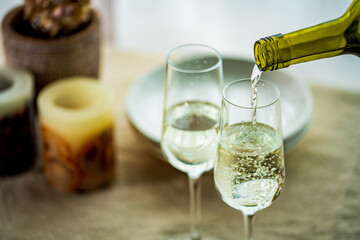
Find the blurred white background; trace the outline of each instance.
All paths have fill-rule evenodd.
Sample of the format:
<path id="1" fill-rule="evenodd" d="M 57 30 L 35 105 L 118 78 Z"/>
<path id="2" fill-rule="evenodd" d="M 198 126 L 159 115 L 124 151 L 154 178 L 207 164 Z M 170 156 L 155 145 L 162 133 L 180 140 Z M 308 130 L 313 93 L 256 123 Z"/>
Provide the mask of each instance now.
<path id="1" fill-rule="evenodd" d="M 279 33 L 287 33 L 302 28 L 310 26 L 339 17 L 346 11 L 352 0 L 258 0 L 174 0 L 92 0 L 93 6 L 99 10 L 102 19 L 104 39 L 123 49 L 153 53 L 165 55 L 171 48 L 184 43 L 197 42 L 207 44 L 216 48 L 224 55 L 238 56 L 244 58 L 253 59 L 253 44 L 259 38 Z M 308 82 L 316 84 L 329 85 L 340 88 L 360 90 L 360 59 L 354 56 L 346 55 L 292 66 L 284 71 Z M 0 19 L 11 8 L 22 3 L 22 0 L 0 1 Z"/>

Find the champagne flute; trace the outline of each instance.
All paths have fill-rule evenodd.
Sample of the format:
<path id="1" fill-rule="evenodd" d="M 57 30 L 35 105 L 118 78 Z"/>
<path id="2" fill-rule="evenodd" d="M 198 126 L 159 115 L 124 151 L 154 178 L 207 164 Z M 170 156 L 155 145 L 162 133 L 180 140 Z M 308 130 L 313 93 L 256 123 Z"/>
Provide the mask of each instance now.
<path id="1" fill-rule="evenodd" d="M 223 201 L 230 206 L 242 212 L 244 217 L 245 233 L 245 240 L 253 239 L 252 222 L 253 215 L 258 211 L 271 205 L 279 196 L 283 188 L 285 178 L 285 174 L 281 118 L 280 93 L 277 87 L 273 84 L 267 81 L 259 80 L 257 87 L 258 95 L 257 106 L 252 107 L 252 85 L 250 79 L 243 79 L 228 84 L 224 89 L 221 110 L 219 138 L 219 143 L 214 170 L 214 179 L 216 188 Z M 253 121 L 253 114 L 256 109 L 256 121 Z"/>
<path id="2" fill-rule="evenodd" d="M 171 165 L 181 171 L 187 173 L 189 182 L 190 194 L 190 211 L 191 219 L 190 234 L 177 236 L 170 239 L 189 239 L 193 240 L 208 239 L 218 239 L 212 236 L 205 236 L 201 234 L 198 228 L 201 213 L 200 204 L 200 176 L 205 172 L 213 168 L 216 153 L 218 138 L 217 134 L 221 100 L 221 91 L 223 80 L 221 55 L 214 48 L 200 44 L 187 44 L 175 48 L 167 55 L 163 127 L 161 143 L 161 148 L 163 153 Z"/>

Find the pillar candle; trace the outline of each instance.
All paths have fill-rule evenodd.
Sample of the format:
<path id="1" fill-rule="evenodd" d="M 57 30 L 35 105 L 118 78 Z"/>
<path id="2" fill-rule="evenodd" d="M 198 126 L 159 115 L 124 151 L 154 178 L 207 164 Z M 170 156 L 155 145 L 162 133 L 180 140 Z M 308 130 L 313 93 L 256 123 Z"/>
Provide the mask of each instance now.
<path id="1" fill-rule="evenodd" d="M 100 82 L 95 79 L 89 78 L 74 77 L 72 78 L 62 79 L 48 85 L 44 89 L 40 91 L 37 102 L 43 146 L 44 170 L 49 181 L 54 188 L 61 191 L 68 191 L 88 190 L 96 188 L 108 182 L 113 178 L 115 162 L 114 157 L 114 139 L 113 135 L 114 125 L 112 98 L 109 90 Z"/>
<path id="2" fill-rule="evenodd" d="M 0 67 L 0 176 L 11 175 L 20 173 L 30 168 L 35 161 L 36 155 L 36 144 L 34 124 L 34 114 L 32 105 L 34 89 L 34 81 L 32 76 L 30 73 L 17 69 L 6 67 Z"/>

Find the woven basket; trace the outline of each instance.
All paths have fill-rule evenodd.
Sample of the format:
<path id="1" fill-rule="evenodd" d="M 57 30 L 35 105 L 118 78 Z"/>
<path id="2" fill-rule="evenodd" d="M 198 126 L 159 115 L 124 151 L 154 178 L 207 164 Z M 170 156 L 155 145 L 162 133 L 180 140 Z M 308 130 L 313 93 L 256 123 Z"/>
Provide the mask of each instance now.
<path id="1" fill-rule="evenodd" d="M 99 73 L 100 42 L 99 17 L 93 9 L 90 22 L 80 30 L 68 36 L 51 39 L 35 37 L 24 30 L 26 24 L 22 21 L 23 11 L 23 7 L 17 7 L 8 13 L 3 20 L 2 25 L 2 31 L 5 56 L 7 64 L 11 66 L 29 70 L 33 73 L 35 78 L 36 94 L 48 83 L 64 77 L 77 76 L 86 76 L 98 78 Z"/>

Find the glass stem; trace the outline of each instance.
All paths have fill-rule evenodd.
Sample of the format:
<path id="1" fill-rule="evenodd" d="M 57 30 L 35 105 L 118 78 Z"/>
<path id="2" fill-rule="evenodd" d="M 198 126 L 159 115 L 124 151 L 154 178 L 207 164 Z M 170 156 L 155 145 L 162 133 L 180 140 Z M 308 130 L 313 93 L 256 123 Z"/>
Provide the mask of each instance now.
<path id="1" fill-rule="evenodd" d="M 191 223 L 190 221 L 191 240 L 200 240 L 201 238 L 200 232 L 198 230 L 198 225 L 200 221 L 201 213 L 201 187 L 200 176 L 196 178 L 193 178 L 189 176 L 188 179 L 189 179 L 190 201 L 190 211 Z"/>
<path id="2" fill-rule="evenodd" d="M 255 239 L 253 237 L 253 227 L 252 223 L 253 215 L 249 215 L 243 214 L 244 223 L 245 239 L 246 240 L 251 240 Z"/>

